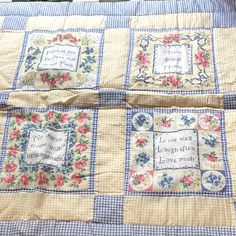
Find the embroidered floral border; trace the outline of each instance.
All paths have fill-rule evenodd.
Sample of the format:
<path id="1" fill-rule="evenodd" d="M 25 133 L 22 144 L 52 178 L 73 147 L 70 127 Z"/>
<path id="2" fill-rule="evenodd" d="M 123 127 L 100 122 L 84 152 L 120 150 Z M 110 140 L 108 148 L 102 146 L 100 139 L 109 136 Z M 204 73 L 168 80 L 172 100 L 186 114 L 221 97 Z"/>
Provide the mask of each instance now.
<path id="1" fill-rule="evenodd" d="M 128 112 L 127 117 L 127 132 L 126 177 L 125 190 L 127 194 L 168 196 L 196 195 L 213 196 L 231 196 L 231 181 L 225 148 L 224 125 L 224 113 L 220 111 L 204 110 L 177 110 L 165 109 L 161 110 L 143 109 L 135 109 Z M 157 135 L 159 139 L 155 139 Z"/>
<path id="2" fill-rule="evenodd" d="M 95 143 L 97 111 L 93 109 L 59 109 L 54 106 L 47 110 L 27 109 L 17 109 L 9 112 L 6 127 L 3 150 L 2 157 L 0 181 L 0 191 L 21 190 L 36 190 L 34 189 L 49 191 L 68 191 L 89 192 L 93 191 L 93 173 L 95 153 Z M 61 158 L 65 161 L 60 161 L 58 165 L 53 165 L 53 162 L 48 163 L 48 156 L 50 156 L 50 150 L 53 149 L 52 155 L 57 152 L 59 148 L 56 144 L 58 138 L 49 132 L 46 136 L 41 132 L 46 129 L 56 132 L 61 132 L 65 131 L 68 135 L 66 145 L 66 152 Z M 36 150 L 34 163 L 28 163 L 30 150 L 29 149 L 29 141 L 32 130 L 37 130 L 45 140 L 41 143 L 39 139 L 32 143 L 35 145 L 40 144 L 46 146 L 44 150 L 42 145 Z M 42 157 L 47 154 L 47 159 Z M 58 161 L 55 158 L 54 162 Z"/>
<path id="3" fill-rule="evenodd" d="M 58 31 L 54 32 L 46 31 L 39 31 L 27 32 L 25 35 L 25 45 L 23 48 L 22 55 L 23 61 L 19 63 L 19 68 L 17 72 L 13 87 L 14 89 L 37 90 L 67 89 L 74 88 L 96 88 L 98 84 L 100 73 L 101 59 L 103 39 L 103 32 L 100 30 L 88 30 L 73 31 L 67 30 L 69 31 Z M 52 66 L 44 69 L 39 67 L 46 49 L 56 47 L 62 47 L 78 48 L 79 52 L 77 56 L 71 57 L 68 56 L 69 49 L 65 49 L 64 55 L 61 53 L 55 53 L 51 55 L 51 58 L 46 58 L 51 65 Z M 76 62 L 75 59 L 77 60 L 76 70 L 71 70 L 67 67 Z M 53 69 L 52 63 L 59 64 Z M 61 66 L 61 64 L 68 66 L 66 67 Z"/>
<path id="4" fill-rule="evenodd" d="M 127 83 L 129 84 L 129 89 L 142 90 L 153 90 L 165 92 L 192 92 L 190 91 L 198 92 L 202 91 L 204 92 L 213 91 L 216 87 L 214 71 L 214 55 L 210 30 L 185 30 L 165 32 L 145 31 L 138 31 L 134 30 L 131 35 L 132 39 L 132 57 L 130 58 L 129 80 Z M 157 55 L 155 55 L 155 51 L 158 46 L 166 47 L 167 48 L 184 46 L 188 47 L 192 47 L 191 58 L 188 56 L 188 62 L 191 69 L 184 73 L 179 72 L 173 73 L 172 72 L 159 74 L 155 72 L 154 65 Z"/>

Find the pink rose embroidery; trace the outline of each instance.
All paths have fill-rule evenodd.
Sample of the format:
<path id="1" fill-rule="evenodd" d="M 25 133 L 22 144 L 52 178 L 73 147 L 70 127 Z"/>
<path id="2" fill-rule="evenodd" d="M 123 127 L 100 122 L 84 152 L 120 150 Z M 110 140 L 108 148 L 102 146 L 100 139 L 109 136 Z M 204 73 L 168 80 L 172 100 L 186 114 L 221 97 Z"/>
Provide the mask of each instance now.
<path id="1" fill-rule="evenodd" d="M 19 151 L 14 147 L 10 147 L 9 150 L 9 154 L 12 156 L 16 157 L 16 155 L 17 155 Z"/>
<path id="2" fill-rule="evenodd" d="M 87 145 L 85 144 L 77 144 L 76 146 L 76 150 L 80 153 L 81 153 L 87 150 Z"/>
<path id="3" fill-rule="evenodd" d="M 74 174 L 73 176 L 72 174 L 71 180 L 77 185 L 79 185 L 82 181 L 81 175 L 79 174 Z"/>
<path id="4" fill-rule="evenodd" d="M 49 112 L 47 116 L 50 121 L 54 121 L 55 117 L 54 113 L 53 112 Z"/>
<path id="5" fill-rule="evenodd" d="M 78 115 L 76 119 L 80 122 L 82 122 L 88 119 L 88 114 L 85 112 L 81 113 L 79 116 Z"/>
<path id="6" fill-rule="evenodd" d="M 174 41 L 178 42 L 180 39 L 180 35 L 178 34 L 171 34 L 169 35 L 164 37 L 163 43 L 166 44 L 170 44 L 174 42 Z"/>
<path id="7" fill-rule="evenodd" d="M 74 164 L 75 168 L 78 169 L 84 169 L 82 168 L 86 167 L 87 163 L 86 165 L 86 161 L 82 160 L 78 161 L 77 160 Z"/>
<path id="8" fill-rule="evenodd" d="M 39 173 L 37 181 L 38 184 L 41 185 L 45 184 L 47 179 L 47 175 L 44 173 Z"/>
<path id="9" fill-rule="evenodd" d="M 217 160 L 217 159 L 216 155 L 210 154 L 207 156 L 207 160 L 211 162 L 216 162 Z"/>
<path id="10" fill-rule="evenodd" d="M 60 187 L 64 185 L 64 177 L 60 175 L 57 175 L 55 178 L 55 185 L 58 187 Z"/>
<path id="11" fill-rule="evenodd" d="M 14 139 L 20 136 L 20 130 L 13 130 L 15 131 L 11 131 L 10 134 L 11 139 Z"/>
<path id="12" fill-rule="evenodd" d="M 171 76 L 167 76 L 163 79 L 162 83 L 166 86 L 170 85 L 175 88 L 183 87 L 182 86 L 182 82 L 177 77 Z"/>
<path id="13" fill-rule="evenodd" d="M 171 125 L 171 121 L 169 120 L 165 120 L 164 122 L 163 120 L 162 126 L 165 127 L 170 127 Z"/>
<path id="14" fill-rule="evenodd" d="M 40 118 L 39 114 L 36 114 L 32 115 L 32 121 L 34 124 L 38 124 L 40 119 Z"/>
<path id="15" fill-rule="evenodd" d="M 61 116 L 61 123 L 66 123 L 68 121 L 69 117 L 69 115 L 67 114 L 65 114 Z"/>
<path id="16" fill-rule="evenodd" d="M 90 131 L 89 130 L 88 128 L 84 126 L 80 126 L 78 129 L 78 132 L 82 134 L 86 134 Z"/>
<path id="17" fill-rule="evenodd" d="M 137 175 L 136 178 L 136 182 L 139 184 L 143 183 L 144 181 L 145 183 L 145 176 L 141 174 L 139 175 Z"/>
<path id="18" fill-rule="evenodd" d="M 14 163 L 12 163 L 5 166 L 6 171 L 14 171 L 17 167 L 18 166 Z"/>
<path id="19" fill-rule="evenodd" d="M 188 186 L 190 186 L 193 182 L 192 178 L 189 176 L 183 176 L 181 183 L 182 181 L 183 183 L 184 184 Z"/>
<path id="20" fill-rule="evenodd" d="M 15 176 L 11 174 L 12 175 L 8 175 L 8 176 L 4 178 L 4 182 L 8 184 L 12 183 L 15 179 Z"/>
<path id="21" fill-rule="evenodd" d="M 24 116 L 22 115 L 16 115 L 15 119 L 17 124 L 21 124 L 24 120 Z"/>
<path id="22" fill-rule="evenodd" d="M 139 145 L 144 145 L 145 143 L 145 139 L 143 138 L 139 138 L 136 140 L 136 144 Z"/>
<path id="23" fill-rule="evenodd" d="M 204 66 L 202 67 L 207 67 L 209 64 L 209 57 L 208 53 L 205 53 L 207 52 L 201 50 L 201 51 L 198 52 L 195 56 L 197 63 L 198 64 Z"/>
<path id="24" fill-rule="evenodd" d="M 21 178 L 21 182 L 24 186 L 28 185 L 29 181 L 29 179 L 28 175 L 22 175 Z"/>
<path id="25" fill-rule="evenodd" d="M 140 53 L 136 55 L 136 58 L 140 59 L 139 60 L 139 64 L 143 66 L 147 64 L 149 61 L 148 56 L 145 54 L 140 52 Z"/>

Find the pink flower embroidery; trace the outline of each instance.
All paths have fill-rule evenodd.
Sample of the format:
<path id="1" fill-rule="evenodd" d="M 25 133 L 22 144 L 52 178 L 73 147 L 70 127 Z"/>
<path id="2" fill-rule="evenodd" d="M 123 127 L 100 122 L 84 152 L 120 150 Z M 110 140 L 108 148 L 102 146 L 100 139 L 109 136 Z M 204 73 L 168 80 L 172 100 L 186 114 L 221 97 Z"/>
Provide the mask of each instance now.
<path id="1" fill-rule="evenodd" d="M 21 178 L 21 183 L 26 186 L 26 184 L 27 186 L 29 182 L 29 178 L 28 175 L 24 174 L 26 175 L 22 175 Z"/>
<path id="2" fill-rule="evenodd" d="M 79 174 L 74 174 L 73 176 L 72 174 L 71 180 L 77 185 L 79 185 L 82 181 L 81 175 Z"/>
<path id="3" fill-rule="evenodd" d="M 48 83 L 46 84 L 51 88 L 56 87 L 56 85 L 61 84 L 71 79 L 70 74 L 68 73 L 65 74 L 61 73 L 50 75 L 52 74 L 47 73 L 44 73 L 40 74 L 41 81 L 44 83 Z"/>
<path id="4" fill-rule="evenodd" d="M 89 130 L 88 128 L 84 126 L 80 126 L 78 129 L 78 132 L 82 134 L 86 134 L 90 131 Z"/>
<path id="5" fill-rule="evenodd" d="M 138 138 L 136 141 L 136 145 L 144 146 L 143 145 L 145 144 L 146 140 L 147 139 L 142 138 Z"/>
<path id="6" fill-rule="evenodd" d="M 61 123 L 66 123 L 68 121 L 69 117 L 69 115 L 67 114 L 65 114 L 61 116 Z"/>
<path id="7" fill-rule="evenodd" d="M 171 121 L 169 120 L 165 120 L 164 122 L 163 120 L 162 126 L 165 127 L 170 127 L 171 125 Z"/>
<path id="8" fill-rule="evenodd" d="M 50 121 L 54 121 L 55 117 L 54 113 L 53 112 L 49 112 L 47 116 Z"/>
<path id="9" fill-rule="evenodd" d="M 11 139 L 14 139 L 20 136 L 20 130 L 13 130 L 15 131 L 11 131 L 10 134 Z"/>
<path id="10" fill-rule="evenodd" d="M 169 35 L 164 37 L 163 42 L 165 44 L 170 44 L 174 41 L 179 41 L 180 39 L 180 35 L 178 34 L 171 34 Z"/>
<path id="11" fill-rule="evenodd" d="M 36 114 L 32 115 L 32 121 L 34 124 L 38 124 L 40 119 L 40 118 L 39 114 Z"/>
<path id="12" fill-rule="evenodd" d="M 47 74 L 46 73 L 42 73 L 41 76 L 41 80 L 44 82 L 48 81 L 47 80 Z"/>
<path id="13" fill-rule="evenodd" d="M 205 51 L 202 51 L 202 50 L 198 52 L 195 56 L 196 60 L 198 64 L 204 66 L 202 67 L 207 67 L 209 64 L 208 56 Z"/>
<path id="14" fill-rule="evenodd" d="M 9 176 L 8 174 L 8 176 L 4 178 L 4 182 L 8 184 L 9 184 L 13 182 L 15 178 L 15 175 L 10 174 Z"/>
<path id="15" fill-rule="evenodd" d="M 218 158 L 215 152 L 211 152 L 211 153 L 207 155 L 208 154 L 204 154 L 204 158 L 205 156 L 209 162 L 216 162 Z"/>
<path id="16" fill-rule="evenodd" d="M 140 59 L 139 60 L 139 64 L 143 66 L 149 62 L 148 56 L 145 54 L 140 52 L 140 53 L 136 55 L 136 58 Z"/>
<path id="17" fill-rule="evenodd" d="M 15 158 L 18 153 L 19 152 L 17 148 L 13 147 L 10 147 L 9 149 L 9 153 L 12 157 L 13 155 Z"/>
<path id="18" fill-rule="evenodd" d="M 86 161 L 82 160 L 78 161 L 77 160 L 74 164 L 75 168 L 78 169 L 84 169 L 82 168 L 86 167 Z"/>
<path id="19" fill-rule="evenodd" d="M 47 175 L 46 174 L 41 172 L 42 173 L 39 173 L 37 181 L 38 184 L 41 185 L 45 184 L 47 179 Z"/>
<path id="20" fill-rule="evenodd" d="M 64 185 L 64 177 L 60 175 L 57 175 L 55 178 L 55 185 L 58 187 L 60 187 Z"/>
<path id="21" fill-rule="evenodd" d="M 212 116 L 206 115 L 203 117 L 203 120 L 207 123 L 208 123 L 212 120 Z"/>
<path id="22" fill-rule="evenodd" d="M 88 148 L 86 144 L 76 144 L 76 150 L 80 153 L 81 153 L 87 150 L 87 148 Z"/>
<path id="23" fill-rule="evenodd" d="M 14 171 L 17 167 L 18 166 L 14 163 L 12 163 L 5 166 L 6 171 Z"/>
<path id="24" fill-rule="evenodd" d="M 182 82 L 177 77 L 171 76 L 166 76 L 163 81 L 163 83 L 165 86 L 170 85 L 175 88 L 178 88 L 182 86 Z"/>
<path id="25" fill-rule="evenodd" d="M 24 120 L 24 116 L 22 115 L 16 115 L 15 119 L 17 124 L 21 124 Z"/>
<path id="26" fill-rule="evenodd" d="M 81 113 L 79 116 L 78 115 L 76 119 L 80 122 L 82 122 L 88 119 L 88 114 L 85 112 Z"/>
<path id="27" fill-rule="evenodd" d="M 182 180 L 181 183 L 182 181 L 185 185 L 189 185 L 188 186 L 192 184 L 193 182 L 192 178 L 189 176 L 183 176 Z"/>
<path id="28" fill-rule="evenodd" d="M 144 175 L 140 174 L 141 175 L 137 175 L 136 178 L 136 182 L 139 184 L 143 183 L 144 181 L 145 183 L 145 179 Z"/>

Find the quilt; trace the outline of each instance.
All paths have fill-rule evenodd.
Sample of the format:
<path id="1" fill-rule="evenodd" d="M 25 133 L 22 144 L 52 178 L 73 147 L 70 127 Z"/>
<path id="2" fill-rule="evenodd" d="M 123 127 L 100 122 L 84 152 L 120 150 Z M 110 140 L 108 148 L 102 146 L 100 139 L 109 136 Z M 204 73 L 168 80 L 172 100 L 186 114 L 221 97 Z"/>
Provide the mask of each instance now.
<path id="1" fill-rule="evenodd" d="M 26 3 L 0 3 L 0 235 L 93 235 L 98 236 L 111 235 L 130 236 L 134 235 L 161 236 L 232 236 L 236 234 L 236 2 L 229 0 L 170 0 L 166 1 L 119 2 L 115 3 L 83 2 L 46 3 L 42 2 Z"/>

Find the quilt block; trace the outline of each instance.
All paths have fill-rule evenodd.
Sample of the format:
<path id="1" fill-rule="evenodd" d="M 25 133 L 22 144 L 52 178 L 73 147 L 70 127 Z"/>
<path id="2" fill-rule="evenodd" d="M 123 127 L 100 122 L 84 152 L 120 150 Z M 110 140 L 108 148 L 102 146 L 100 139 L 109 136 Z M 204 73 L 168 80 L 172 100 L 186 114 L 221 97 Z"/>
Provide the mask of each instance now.
<path id="1" fill-rule="evenodd" d="M 93 190 L 93 179 L 92 177 L 94 169 L 94 158 L 96 130 L 96 111 L 92 110 L 84 110 L 84 109 L 73 111 L 66 109 L 52 107 L 47 110 L 41 109 L 11 110 L 7 115 L 6 126 L 9 126 L 5 131 L 3 150 L 2 156 L 3 160 L 2 166 L 1 187 L 1 191 L 14 190 L 29 189 L 33 190 L 39 188 L 51 191 L 82 191 L 89 192 Z"/>
<path id="2" fill-rule="evenodd" d="M 56 89 L 79 88 L 94 88 L 97 86 L 99 74 L 99 61 L 102 57 L 98 54 L 101 53 L 102 33 L 94 32 L 68 32 L 70 31 L 62 32 L 34 32 L 36 31 L 26 34 L 25 41 L 26 46 L 23 49 L 23 63 L 19 64 L 19 73 L 17 73 L 13 87 L 17 89 L 28 89 L 45 90 Z"/>
<path id="3" fill-rule="evenodd" d="M 235 49 L 236 5 L 234 1 L 183 0 L 153 1 L 108 3 L 81 2 L 71 3 L 0 3 L 0 186 L 0 235 L 161 235 L 178 236 L 215 235 L 236 236 L 236 102 Z"/>
<path id="4" fill-rule="evenodd" d="M 224 118 L 223 112 L 205 111 L 172 110 L 146 111 L 131 112 L 131 123 L 127 132 L 129 133 L 128 141 L 130 146 L 130 151 L 127 162 L 128 162 L 129 182 L 128 192 L 151 194 L 162 194 L 168 193 L 170 196 L 172 191 L 174 195 L 182 194 L 186 195 L 189 191 L 191 194 L 223 194 L 230 195 L 230 186 L 226 187 L 226 179 L 228 179 L 230 184 L 230 175 L 226 176 L 227 160 L 225 146 Z"/>

